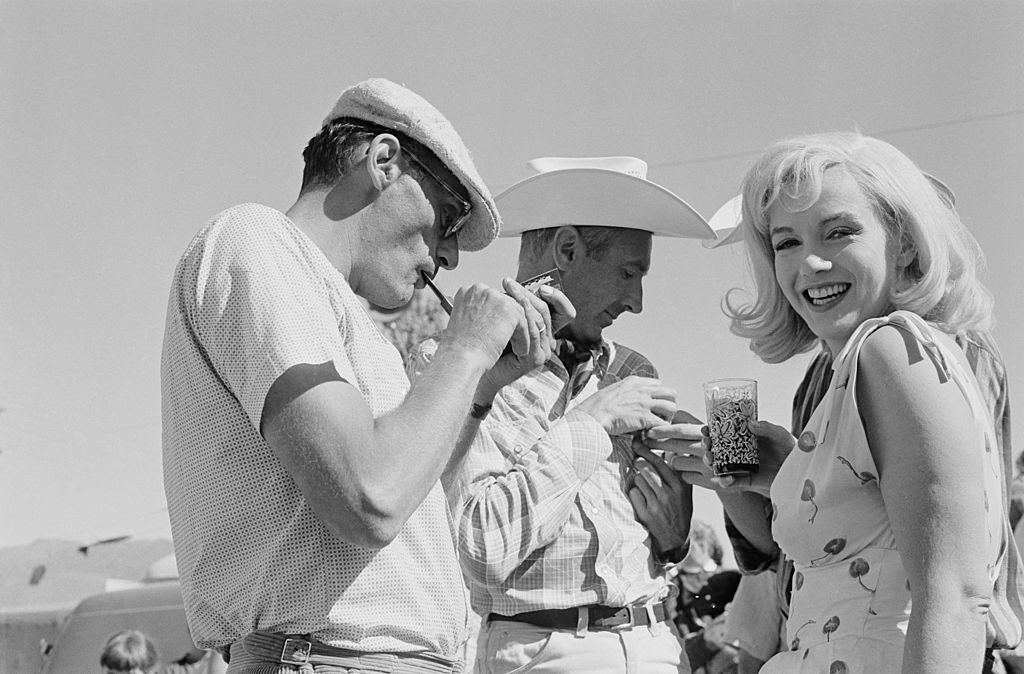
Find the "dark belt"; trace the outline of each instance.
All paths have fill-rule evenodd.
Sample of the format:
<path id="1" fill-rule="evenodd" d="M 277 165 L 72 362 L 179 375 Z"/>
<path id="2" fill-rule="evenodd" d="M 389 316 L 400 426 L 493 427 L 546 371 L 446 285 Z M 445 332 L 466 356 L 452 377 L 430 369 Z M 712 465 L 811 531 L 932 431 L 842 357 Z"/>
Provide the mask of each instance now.
<path id="1" fill-rule="evenodd" d="M 650 621 L 646 605 L 635 605 L 623 607 L 612 607 L 600 605 L 588 605 L 588 629 L 593 631 L 623 629 L 648 625 Z M 583 607 L 561 609 L 549 609 L 525 612 L 509 616 L 492 613 L 488 617 L 489 622 L 500 620 L 522 622 L 549 629 L 576 630 L 578 625 L 580 612 Z M 663 622 L 669 618 L 665 602 L 651 605 L 655 622 Z"/>
<path id="2" fill-rule="evenodd" d="M 464 670 L 463 662 L 427 652 L 377 653 L 361 652 L 329 646 L 300 635 L 284 635 L 265 632 L 254 632 L 234 644 L 231 651 L 232 665 L 237 666 L 272 663 L 291 665 L 301 671 L 313 671 L 312 665 L 331 665 L 371 672 L 391 672 L 395 674 L 435 672 L 439 674 L 461 674 Z"/>

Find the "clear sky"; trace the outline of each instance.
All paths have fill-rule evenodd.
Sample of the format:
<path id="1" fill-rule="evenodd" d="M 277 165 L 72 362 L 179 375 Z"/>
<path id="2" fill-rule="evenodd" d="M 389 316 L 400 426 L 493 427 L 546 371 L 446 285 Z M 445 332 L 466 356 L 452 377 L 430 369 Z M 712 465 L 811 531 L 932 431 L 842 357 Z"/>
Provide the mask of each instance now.
<path id="1" fill-rule="evenodd" d="M 301 173 L 301 151 L 343 87 L 370 76 L 384 76 L 408 85 L 447 114 L 472 150 L 481 173 L 495 193 L 530 174 L 525 161 L 535 156 L 636 155 L 650 162 L 649 177 L 680 195 L 708 217 L 733 193 L 758 150 L 779 137 L 813 131 L 859 128 L 887 139 L 954 188 L 961 212 L 989 255 L 988 283 L 996 297 L 1000 339 L 1016 400 L 1024 399 L 1024 308 L 1020 267 L 1024 158 L 1024 2 L 683 1 L 391 2 L 52 2 L 0 0 L 0 475 L 0 548 L 50 536 L 86 540 L 124 534 L 168 536 L 161 474 L 159 360 L 168 287 L 174 265 L 192 235 L 211 216 L 234 203 L 253 201 L 284 209 L 295 199 Z M 607 334 L 647 354 L 678 392 L 681 406 L 699 412 L 701 380 L 744 375 L 761 381 L 761 417 L 788 424 L 788 403 L 807 359 L 764 366 L 729 331 L 718 304 L 727 288 L 746 284 L 742 247 L 707 252 L 695 242 L 657 239 L 643 315 L 622 317 Z M 449 292 L 470 281 L 495 282 L 514 271 L 515 243 L 503 240 L 437 280 Z M 700 517 L 720 521 L 713 496 L 700 495 Z"/>

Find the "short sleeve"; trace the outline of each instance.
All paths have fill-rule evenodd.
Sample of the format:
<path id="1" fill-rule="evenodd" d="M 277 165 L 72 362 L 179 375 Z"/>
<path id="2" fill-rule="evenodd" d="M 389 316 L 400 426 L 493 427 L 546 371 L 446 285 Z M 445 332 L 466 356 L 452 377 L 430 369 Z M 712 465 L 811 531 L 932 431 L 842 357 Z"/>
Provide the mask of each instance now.
<path id="1" fill-rule="evenodd" d="M 323 275 L 323 261 L 295 235 L 294 226 L 282 219 L 246 218 L 244 211 L 217 225 L 183 263 L 192 267 L 195 284 L 183 283 L 186 292 L 194 288 L 194 294 L 184 297 L 191 329 L 216 374 L 241 405 L 255 428 L 259 428 L 264 401 L 272 383 L 291 366 L 302 363 L 317 364 L 333 361 L 341 377 L 354 382 L 343 345 L 345 326 L 338 321 Z"/>

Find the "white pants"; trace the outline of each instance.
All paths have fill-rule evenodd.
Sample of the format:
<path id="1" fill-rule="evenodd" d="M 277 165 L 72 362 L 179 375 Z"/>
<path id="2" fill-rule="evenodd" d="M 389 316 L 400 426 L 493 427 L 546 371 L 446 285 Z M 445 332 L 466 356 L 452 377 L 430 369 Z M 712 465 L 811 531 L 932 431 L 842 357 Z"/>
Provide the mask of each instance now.
<path id="1" fill-rule="evenodd" d="M 575 672 L 598 674 L 690 674 L 691 670 L 682 641 L 674 625 L 669 620 L 655 625 L 608 631 L 587 631 L 580 634 L 570 630 L 552 630 L 519 622 L 498 620 L 481 625 L 474 674 L 513 674 L 521 672 L 533 674 L 549 674 Z"/>

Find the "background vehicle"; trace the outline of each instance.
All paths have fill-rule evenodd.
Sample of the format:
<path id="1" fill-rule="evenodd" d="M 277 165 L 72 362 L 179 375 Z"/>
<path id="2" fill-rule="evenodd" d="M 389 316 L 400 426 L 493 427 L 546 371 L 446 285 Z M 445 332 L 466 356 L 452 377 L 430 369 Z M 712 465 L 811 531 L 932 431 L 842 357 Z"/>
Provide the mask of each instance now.
<path id="1" fill-rule="evenodd" d="M 99 670 L 99 655 L 107 640 L 112 634 L 125 629 L 137 629 L 149 635 L 155 644 L 162 663 L 173 663 L 192 654 L 197 658 L 202 654 L 193 643 L 187 627 L 179 583 L 174 580 L 136 588 L 98 594 L 81 601 L 63 623 L 60 635 L 44 657 L 43 673 L 48 674 L 77 674 Z M 211 653 L 188 669 L 168 670 L 201 674 L 220 674 L 226 670 L 226 665 L 217 653 Z"/>

